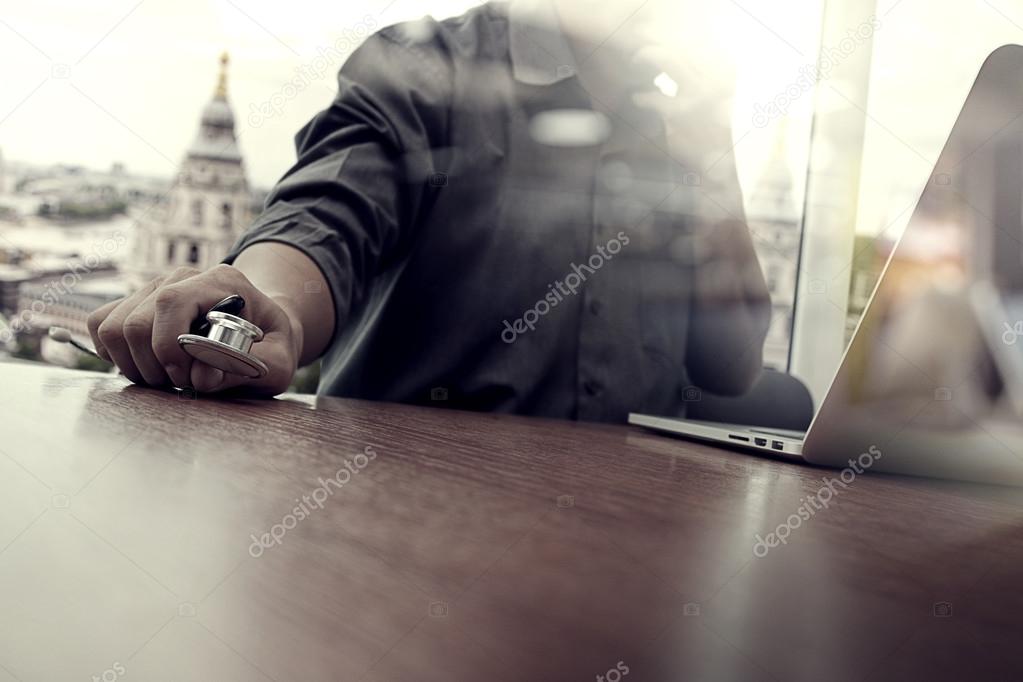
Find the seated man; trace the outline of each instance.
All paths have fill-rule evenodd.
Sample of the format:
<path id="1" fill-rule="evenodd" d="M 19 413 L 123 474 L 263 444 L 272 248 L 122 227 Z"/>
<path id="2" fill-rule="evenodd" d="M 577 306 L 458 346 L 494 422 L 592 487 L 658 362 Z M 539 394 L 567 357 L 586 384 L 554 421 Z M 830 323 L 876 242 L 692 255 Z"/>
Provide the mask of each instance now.
<path id="1" fill-rule="evenodd" d="M 205 272 L 183 269 L 93 313 L 88 323 L 98 351 L 115 362 L 130 380 L 151 385 L 191 386 L 204 393 L 238 388 L 269 396 L 286 390 L 298 366 L 324 356 L 319 392 L 324 394 L 425 404 L 439 388 L 451 407 L 588 420 L 623 421 L 629 411 L 681 415 L 688 386 L 728 395 L 744 393 L 759 375 L 770 309 L 768 292 L 744 222 L 729 130 L 716 114 L 730 95 L 718 82 L 702 82 L 697 70 L 648 64 L 649 43 L 600 23 L 600 10 L 578 0 L 517 1 L 482 5 L 446 22 L 427 20 L 386 28 L 368 39 L 340 69 L 337 98 L 296 135 L 298 161 L 273 188 L 264 211 L 218 267 Z M 244 315 L 267 333 L 252 350 L 271 370 L 259 381 L 232 376 L 193 360 L 175 342 L 195 317 L 232 292 L 248 301 Z M 654 76 L 670 71 L 681 89 L 676 99 L 654 89 Z"/>

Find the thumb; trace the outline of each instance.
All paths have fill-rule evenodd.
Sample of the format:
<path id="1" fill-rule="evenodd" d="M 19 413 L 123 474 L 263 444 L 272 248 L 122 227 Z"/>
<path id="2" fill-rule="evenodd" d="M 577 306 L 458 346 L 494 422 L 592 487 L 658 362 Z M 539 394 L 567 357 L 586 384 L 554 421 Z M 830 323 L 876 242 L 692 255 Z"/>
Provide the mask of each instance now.
<path id="1" fill-rule="evenodd" d="M 289 334 L 282 330 L 267 333 L 263 340 L 252 345 L 249 353 L 266 364 L 269 373 L 259 378 L 251 378 L 240 375 L 229 373 L 198 360 L 191 364 L 190 378 L 192 386 L 199 393 L 214 393 L 238 388 L 253 395 L 271 397 L 287 390 L 297 368 L 294 346 Z"/>
<path id="2" fill-rule="evenodd" d="M 227 375 L 224 371 L 211 366 L 200 361 L 196 361 L 192 363 L 190 371 L 190 384 L 197 392 L 204 393 L 208 393 L 221 389 L 221 385 L 225 382 Z"/>

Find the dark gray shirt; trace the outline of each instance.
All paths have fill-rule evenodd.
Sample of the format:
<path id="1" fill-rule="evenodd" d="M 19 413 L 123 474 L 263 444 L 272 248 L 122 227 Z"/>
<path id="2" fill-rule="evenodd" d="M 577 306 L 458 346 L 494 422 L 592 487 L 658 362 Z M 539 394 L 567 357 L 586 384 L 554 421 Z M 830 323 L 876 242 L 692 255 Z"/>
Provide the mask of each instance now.
<path id="1" fill-rule="evenodd" d="M 732 392 L 748 385 L 759 370 L 762 330 L 741 344 L 693 342 L 694 324 L 723 337 L 746 332 L 732 327 L 728 313 L 693 314 L 693 207 L 698 188 L 664 150 L 664 126 L 660 118 L 622 98 L 612 109 L 594 100 L 558 31 L 522 24 L 504 5 L 487 4 L 455 19 L 386 28 L 368 39 L 342 66 L 336 100 L 302 129 L 296 137 L 298 160 L 268 196 L 266 209 L 234 247 L 226 262 L 252 243 L 270 240 L 297 246 L 318 264 L 330 285 L 330 293 L 310 291 L 335 308 L 337 331 L 322 366 L 321 394 L 589 420 L 623 421 L 629 411 L 681 415 L 692 377 L 706 390 Z M 622 72 L 609 77 L 615 88 L 643 87 L 653 74 Z"/>

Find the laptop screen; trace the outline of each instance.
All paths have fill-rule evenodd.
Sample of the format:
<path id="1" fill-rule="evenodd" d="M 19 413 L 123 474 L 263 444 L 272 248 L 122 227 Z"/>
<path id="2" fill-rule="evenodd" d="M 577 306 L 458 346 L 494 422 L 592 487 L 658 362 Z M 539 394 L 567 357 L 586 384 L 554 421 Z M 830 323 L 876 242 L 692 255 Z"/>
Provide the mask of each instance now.
<path id="1" fill-rule="evenodd" d="M 1023 290 L 1023 46 L 1003 46 L 990 55 L 981 69 L 901 240 L 888 252 L 874 255 L 887 265 L 808 436 L 806 451 L 837 462 L 875 445 L 906 461 L 905 471 L 933 468 L 935 474 L 986 480 L 1012 470 L 1023 482 L 1023 436 L 1006 401 L 1004 379 L 996 371 L 987 337 L 972 303 L 975 288 L 987 285 L 1007 294 Z"/>

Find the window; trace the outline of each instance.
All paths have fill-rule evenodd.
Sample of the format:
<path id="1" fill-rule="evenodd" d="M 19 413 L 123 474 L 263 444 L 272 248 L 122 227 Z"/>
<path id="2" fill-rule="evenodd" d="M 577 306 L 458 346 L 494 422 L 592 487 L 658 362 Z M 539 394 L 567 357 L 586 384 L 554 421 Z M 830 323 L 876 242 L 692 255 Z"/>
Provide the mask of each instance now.
<path id="1" fill-rule="evenodd" d="M 191 206 L 192 210 L 192 223 L 194 227 L 201 227 L 203 224 L 203 199 L 194 199 Z"/>
<path id="2" fill-rule="evenodd" d="M 834 0 L 828 4 L 823 44 L 839 47 L 850 30 L 869 20 L 874 29 L 868 40 L 847 55 L 830 76 L 817 84 L 812 162 L 809 167 L 806 222 L 796 310 L 791 370 L 806 382 L 818 403 L 833 377 L 891 250 L 906 226 L 983 61 L 996 48 L 1007 43 L 1018 43 L 1023 11 L 999 0 L 963 6 L 912 0 Z M 926 48 L 934 43 L 948 46 L 937 52 Z"/>
<path id="3" fill-rule="evenodd" d="M 175 260 L 175 241 L 171 238 L 167 243 L 166 259 L 168 264 L 174 264 Z"/>
<path id="4" fill-rule="evenodd" d="M 996 0 L 965 9 L 951 5 L 905 0 L 905 6 L 894 6 L 883 17 L 883 27 L 874 43 L 874 58 L 870 72 L 871 95 L 867 107 L 868 120 L 864 137 L 862 181 L 858 205 L 856 229 L 858 263 L 854 268 L 853 291 L 871 291 L 883 261 L 871 256 L 891 246 L 902 234 L 980 68 L 987 56 L 1001 45 L 1020 42 L 1020 27 L 1023 23 L 1023 9 L 1017 4 Z M 937 40 L 948 45 L 934 55 L 923 55 L 920 48 Z M 857 320 L 863 308 L 852 303 L 863 296 L 852 296 L 849 314 Z"/>
<path id="5" fill-rule="evenodd" d="M 199 263 L 199 247 L 197 243 L 193 242 L 190 245 L 188 255 L 188 263 L 194 265 Z"/>
<path id="6" fill-rule="evenodd" d="M 232 229 L 233 225 L 233 211 L 231 203 L 225 201 L 221 206 L 221 227 L 226 230 Z"/>

